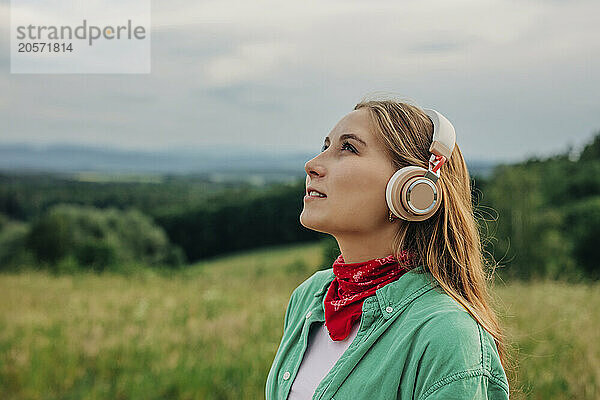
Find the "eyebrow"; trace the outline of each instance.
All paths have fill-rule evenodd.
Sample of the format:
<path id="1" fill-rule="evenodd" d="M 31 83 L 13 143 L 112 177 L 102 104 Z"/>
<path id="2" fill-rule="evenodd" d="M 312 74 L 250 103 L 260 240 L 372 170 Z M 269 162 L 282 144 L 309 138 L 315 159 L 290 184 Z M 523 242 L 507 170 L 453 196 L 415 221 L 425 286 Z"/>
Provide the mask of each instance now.
<path id="1" fill-rule="evenodd" d="M 346 133 L 347 134 L 342 134 L 339 139 L 340 140 L 349 139 L 353 139 L 361 143 L 366 146 L 366 144 L 361 138 L 354 134 Z M 330 140 L 328 136 L 323 140 L 326 142 L 329 140 Z"/>

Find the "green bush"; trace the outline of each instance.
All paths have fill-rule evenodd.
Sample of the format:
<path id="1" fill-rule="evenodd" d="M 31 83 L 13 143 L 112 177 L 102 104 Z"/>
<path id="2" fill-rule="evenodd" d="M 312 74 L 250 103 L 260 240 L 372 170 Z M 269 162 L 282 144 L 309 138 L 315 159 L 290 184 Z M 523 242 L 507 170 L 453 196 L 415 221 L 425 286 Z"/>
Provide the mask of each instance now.
<path id="1" fill-rule="evenodd" d="M 70 229 L 69 222 L 64 214 L 56 213 L 51 213 L 38 221 L 33 227 L 27 235 L 26 244 L 34 253 L 39 262 L 46 262 L 51 264 L 55 264 L 67 255 L 68 251 L 72 248 L 74 238 Z"/>
<path id="2" fill-rule="evenodd" d="M 27 246 L 34 254 L 38 262 L 58 271 L 72 269 L 72 264 L 77 263 L 83 268 L 96 271 L 102 271 L 110 267 L 112 271 L 127 263 L 135 263 L 156 266 L 176 267 L 186 262 L 182 251 L 170 243 L 163 229 L 156 225 L 151 218 L 134 209 L 123 211 L 112 208 L 103 210 L 87 206 L 60 204 L 55 206 L 33 223 L 26 239 Z"/>
<path id="3" fill-rule="evenodd" d="M 600 221 L 600 160 L 590 158 L 574 162 L 562 155 L 545 160 L 529 160 L 520 164 L 497 167 L 485 187 L 483 212 L 489 206 L 497 215 L 492 224 L 495 229 L 491 234 L 491 240 L 485 244 L 485 248 L 503 268 L 500 274 L 523 279 L 548 278 L 578 281 L 586 277 L 594 279 L 600 278 L 599 267 L 597 262 L 598 250 L 596 243 Z"/>
<path id="4" fill-rule="evenodd" d="M 600 196 L 595 196 L 584 199 L 565 208 L 565 231 L 571 236 L 573 245 L 573 252 L 580 265 L 591 278 L 596 279 L 600 279 L 600 248 L 598 242 L 600 235 Z"/>
<path id="5" fill-rule="evenodd" d="M 108 266 L 117 264 L 118 260 L 116 245 L 115 247 L 108 242 L 101 239 L 88 239 L 75 249 L 74 248 L 75 259 L 82 265 L 90 266 L 92 270 L 101 271 L 103 270 Z"/>
<path id="6" fill-rule="evenodd" d="M 577 280 L 581 275 L 578 269 L 576 259 L 573 253 L 573 243 L 572 238 L 565 234 L 563 227 L 565 223 L 565 215 L 560 209 L 554 208 L 546 208 L 533 213 L 531 226 L 530 237 L 535 238 L 531 251 L 529 259 L 530 264 L 526 275 L 537 278 L 564 279 Z"/>
<path id="7" fill-rule="evenodd" d="M 20 269 L 25 266 L 30 266 L 35 264 L 34 254 L 26 247 L 26 240 L 28 232 L 28 224 L 14 221 L 6 219 L 0 233 L 0 270 L 11 270 Z"/>

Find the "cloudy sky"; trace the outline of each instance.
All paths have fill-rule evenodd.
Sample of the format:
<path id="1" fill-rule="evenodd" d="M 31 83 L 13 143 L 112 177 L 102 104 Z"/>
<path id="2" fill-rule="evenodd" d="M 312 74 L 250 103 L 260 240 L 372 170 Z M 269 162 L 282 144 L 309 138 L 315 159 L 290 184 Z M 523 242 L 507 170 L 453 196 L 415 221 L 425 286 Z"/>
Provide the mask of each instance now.
<path id="1" fill-rule="evenodd" d="M 152 2 L 151 73 L 143 75 L 119 74 L 11 74 L 9 49 L 10 1 L 0 0 L 0 143 L 28 142 L 40 145 L 59 142 L 142 150 L 193 149 L 207 145 L 246 146 L 250 149 L 318 152 L 328 131 L 365 95 L 392 95 L 441 112 L 455 125 L 458 144 L 468 159 L 519 160 L 532 155 L 546 156 L 582 146 L 600 129 L 600 30 L 598 1 L 450 1 L 446 0 L 424 1 L 227 1 L 172 0 Z"/>

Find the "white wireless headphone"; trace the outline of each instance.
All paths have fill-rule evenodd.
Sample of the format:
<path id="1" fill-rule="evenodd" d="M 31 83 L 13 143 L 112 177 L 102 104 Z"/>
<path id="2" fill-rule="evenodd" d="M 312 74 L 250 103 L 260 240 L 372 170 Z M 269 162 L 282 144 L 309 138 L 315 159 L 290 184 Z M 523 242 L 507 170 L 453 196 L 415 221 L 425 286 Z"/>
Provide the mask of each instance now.
<path id="1" fill-rule="evenodd" d="M 431 217 L 440 206 L 442 199 L 442 192 L 438 182 L 440 175 L 440 167 L 451 157 L 455 144 L 455 130 L 452 124 L 440 113 L 432 109 L 422 109 L 432 121 L 434 127 L 433 140 L 429 150 L 432 154 L 429 160 L 429 165 L 428 169 L 417 166 L 407 166 L 397 170 L 388 181 L 386 189 L 386 201 L 391 212 L 400 219 L 411 221 L 422 221 Z"/>

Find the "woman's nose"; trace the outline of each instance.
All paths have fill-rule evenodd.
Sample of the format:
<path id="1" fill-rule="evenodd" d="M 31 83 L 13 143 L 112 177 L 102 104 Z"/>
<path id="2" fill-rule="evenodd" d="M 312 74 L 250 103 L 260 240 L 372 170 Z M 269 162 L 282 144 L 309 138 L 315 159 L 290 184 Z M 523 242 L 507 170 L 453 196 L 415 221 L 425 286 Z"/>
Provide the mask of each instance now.
<path id="1" fill-rule="evenodd" d="M 318 156 L 313 158 L 305 163 L 305 172 L 310 176 L 322 176 L 324 173 L 324 169 L 319 160 L 316 160 Z"/>

